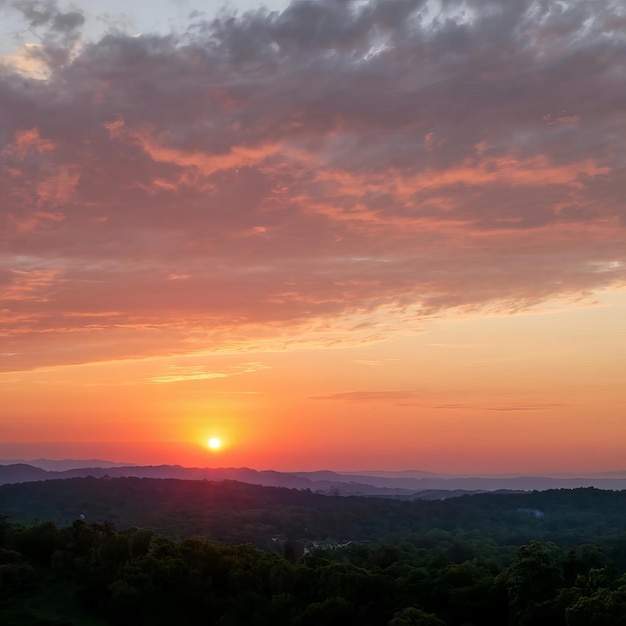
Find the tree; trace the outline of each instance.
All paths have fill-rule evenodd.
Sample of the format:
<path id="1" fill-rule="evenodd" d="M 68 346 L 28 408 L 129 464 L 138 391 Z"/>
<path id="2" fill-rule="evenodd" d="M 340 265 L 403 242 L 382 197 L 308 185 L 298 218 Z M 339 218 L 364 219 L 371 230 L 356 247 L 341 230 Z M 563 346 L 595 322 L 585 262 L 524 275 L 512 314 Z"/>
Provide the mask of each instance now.
<path id="1" fill-rule="evenodd" d="M 562 611 L 558 611 L 555 600 L 560 589 L 564 586 L 563 565 L 563 559 L 559 549 L 554 543 L 534 541 L 520 547 L 508 572 L 507 587 L 513 623 L 518 626 L 556 626 L 563 623 Z"/>
<path id="2" fill-rule="evenodd" d="M 388 622 L 388 626 L 445 626 L 445 623 L 434 614 L 426 612 L 420 609 L 413 607 L 409 607 L 397 612 L 392 619 Z"/>

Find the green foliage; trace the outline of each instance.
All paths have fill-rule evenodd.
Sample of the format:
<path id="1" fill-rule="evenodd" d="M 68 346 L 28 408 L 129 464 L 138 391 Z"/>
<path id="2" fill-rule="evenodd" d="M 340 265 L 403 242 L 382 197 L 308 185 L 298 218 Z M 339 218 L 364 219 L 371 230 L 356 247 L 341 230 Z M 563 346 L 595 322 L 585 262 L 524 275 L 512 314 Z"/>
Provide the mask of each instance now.
<path id="1" fill-rule="evenodd" d="M 594 544 L 610 555 L 620 568 L 626 568 L 626 547 L 622 540 L 626 533 L 626 518 L 622 513 L 626 505 L 626 492 L 612 492 L 595 489 L 556 490 L 527 493 L 491 493 L 470 495 L 441 501 L 403 500 L 356 497 L 331 497 L 300 490 L 262 487 L 229 481 L 222 482 L 127 478 L 109 479 L 77 478 L 0 486 L 0 513 L 10 517 L 11 521 L 32 524 L 42 519 L 66 526 L 84 514 L 87 521 L 103 524 L 108 520 L 120 528 L 146 528 L 173 538 L 199 536 L 221 544 L 247 543 L 286 554 L 295 562 L 313 542 L 343 543 L 349 541 L 394 544 L 407 542 L 458 563 L 478 557 L 504 558 L 503 547 L 523 545 L 534 539 L 553 542 L 561 547 Z M 0 518 L 0 542 L 7 540 L 5 526 Z"/>
<path id="2" fill-rule="evenodd" d="M 34 568 L 29 564 L 22 561 L 21 558 L 17 558 L 12 562 L 7 562 L 0 564 L 0 599 L 6 599 L 20 595 L 28 591 L 33 587 L 36 577 Z"/>
<path id="3" fill-rule="evenodd" d="M 623 498 L 587 490 L 565 493 L 472 496 L 444 502 L 422 503 L 356 498 L 321 498 L 315 494 L 227 485 L 210 514 L 202 499 L 195 517 L 210 521 L 210 534 L 219 529 L 221 544 L 181 533 L 182 539 L 162 535 L 153 528 L 122 524 L 121 531 L 105 519 L 89 523 L 78 519 L 62 527 L 48 521 L 25 525 L 0 517 L 0 624 L 113 625 L 288 626 L 314 624 L 377 626 L 459 626 L 467 624 L 486 626 L 626 626 L 626 579 L 622 557 L 626 552 L 626 533 L 621 533 L 614 511 Z M 143 516 L 141 498 L 163 496 L 158 482 L 138 480 L 118 483 L 124 496 L 134 498 L 128 520 Z M 183 490 L 176 501 L 181 508 L 207 489 L 178 480 Z M 571 510 L 581 511 L 579 520 L 594 521 L 595 528 L 611 532 L 610 538 L 577 527 L 578 521 L 564 521 Z M 97 495 L 112 499 L 111 480 L 91 482 Z M 545 519 L 518 512 L 520 508 L 543 507 Z M 531 534 L 551 536 L 555 541 L 529 540 L 517 543 Z M 150 514 L 159 527 L 169 524 L 158 520 L 158 499 Z M 243 526 L 226 529 L 235 519 Z M 269 531 L 277 541 L 266 541 Z M 88 505 L 83 493 L 81 509 Z M 604 523 L 598 517 L 604 506 Z M 213 496 L 220 490 L 212 484 Z"/>
<path id="4" fill-rule="evenodd" d="M 445 622 L 440 619 L 435 615 L 431 613 L 427 613 L 420 609 L 409 607 L 396 613 L 392 619 L 388 622 L 388 626 L 445 626 Z"/>
<path id="5" fill-rule="evenodd" d="M 558 591 L 564 586 L 563 565 L 562 554 L 557 546 L 551 543 L 542 543 L 534 541 L 526 545 L 520 547 L 508 572 L 507 585 L 514 624 L 521 626 L 538 626 L 542 624 L 547 624 L 557 625 L 563 621 L 555 601 Z"/>

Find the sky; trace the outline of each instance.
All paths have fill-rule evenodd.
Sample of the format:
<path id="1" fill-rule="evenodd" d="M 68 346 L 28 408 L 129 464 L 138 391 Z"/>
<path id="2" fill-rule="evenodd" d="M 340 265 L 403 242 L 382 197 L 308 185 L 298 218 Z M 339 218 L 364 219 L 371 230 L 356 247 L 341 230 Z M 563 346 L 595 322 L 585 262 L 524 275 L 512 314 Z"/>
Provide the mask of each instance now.
<path id="1" fill-rule="evenodd" d="M 626 469 L 626 11 L 622 1 L 456 0 L 337 0 L 211 3 L 181 0 L 82 0 L 75 2 L 0 0 L 0 458 L 99 458 L 134 463 L 289 470 L 423 470 L 453 473 L 593 472 Z M 218 450 L 207 447 L 209 437 L 222 440 Z"/>

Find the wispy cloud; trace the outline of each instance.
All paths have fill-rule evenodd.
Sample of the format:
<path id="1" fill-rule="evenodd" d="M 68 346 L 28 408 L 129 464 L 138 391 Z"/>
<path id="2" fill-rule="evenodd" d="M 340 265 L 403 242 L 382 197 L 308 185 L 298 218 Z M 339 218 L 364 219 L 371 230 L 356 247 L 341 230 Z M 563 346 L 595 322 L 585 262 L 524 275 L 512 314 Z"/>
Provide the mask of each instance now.
<path id="1" fill-rule="evenodd" d="M 174 366 L 170 368 L 170 374 L 153 377 L 147 380 L 156 383 L 168 383 L 195 380 L 207 380 L 227 377 L 227 374 L 220 372 L 207 372 L 200 366 L 190 366 L 186 367 Z"/>
<path id="2" fill-rule="evenodd" d="M 434 409 L 455 410 L 464 409 L 505 412 L 512 411 L 536 411 L 554 408 L 563 406 L 563 403 L 547 403 L 525 404 L 510 404 L 488 405 L 480 405 L 461 403 L 456 403 L 454 404 L 447 404 L 433 405 L 429 407 Z"/>
<path id="3" fill-rule="evenodd" d="M 150 377 L 148 381 L 154 383 L 171 383 L 189 381 L 208 380 L 225 378 L 255 372 L 268 367 L 258 362 L 252 362 L 230 367 L 223 371 L 207 371 L 203 365 L 189 365 L 185 366 L 177 365 L 169 365 L 165 367 L 166 373 L 161 375 Z"/>
<path id="4" fill-rule="evenodd" d="M 351 391 L 319 396 L 313 396 L 309 399 L 316 400 L 340 401 L 357 403 L 387 402 L 399 407 L 417 407 L 430 410 L 439 410 L 462 411 L 466 410 L 479 411 L 496 411 L 500 412 L 515 411 L 538 411 L 563 406 L 563 403 L 503 403 L 493 404 L 465 402 L 433 404 L 423 392 L 413 391 Z"/>
<path id="5" fill-rule="evenodd" d="M 352 402 L 392 401 L 404 400 L 420 396 L 417 392 L 403 391 L 353 391 L 320 396 L 313 396 L 309 399 L 320 400 L 338 400 Z"/>

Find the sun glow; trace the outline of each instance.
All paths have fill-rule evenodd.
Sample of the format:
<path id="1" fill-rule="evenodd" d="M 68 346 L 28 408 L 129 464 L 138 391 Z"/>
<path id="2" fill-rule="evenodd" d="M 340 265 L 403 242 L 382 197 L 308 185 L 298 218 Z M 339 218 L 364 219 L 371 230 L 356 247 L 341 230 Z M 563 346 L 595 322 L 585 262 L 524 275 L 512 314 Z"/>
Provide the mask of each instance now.
<path id="1" fill-rule="evenodd" d="M 215 437 L 211 437 L 207 442 L 208 447 L 212 450 L 216 450 L 220 448 L 222 444 L 220 439 Z"/>

